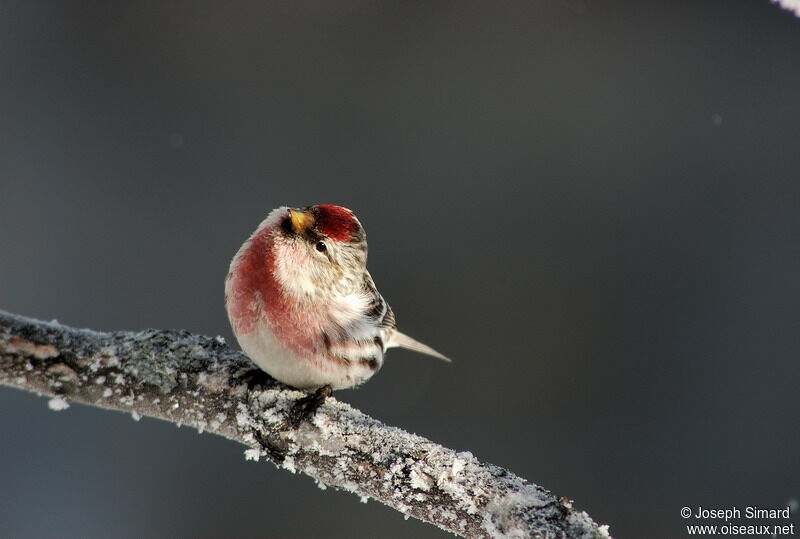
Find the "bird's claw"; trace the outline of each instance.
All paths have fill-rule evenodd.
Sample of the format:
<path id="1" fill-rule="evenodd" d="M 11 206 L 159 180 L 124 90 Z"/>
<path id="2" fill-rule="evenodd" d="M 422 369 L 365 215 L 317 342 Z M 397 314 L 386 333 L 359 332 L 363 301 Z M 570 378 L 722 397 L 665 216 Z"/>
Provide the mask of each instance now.
<path id="1" fill-rule="evenodd" d="M 318 389 L 313 393 L 297 400 L 292 406 L 288 413 L 281 430 L 296 430 L 303 421 L 312 418 L 318 409 L 332 393 L 332 389 L 329 384 Z"/>
<path id="2" fill-rule="evenodd" d="M 247 371 L 243 374 L 234 378 L 237 384 L 244 382 L 247 386 L 248 390 L 252 390 L 256 387 L 265 387 L 272 377 L 264 371 L 258 368 L 254 368 Z"/>

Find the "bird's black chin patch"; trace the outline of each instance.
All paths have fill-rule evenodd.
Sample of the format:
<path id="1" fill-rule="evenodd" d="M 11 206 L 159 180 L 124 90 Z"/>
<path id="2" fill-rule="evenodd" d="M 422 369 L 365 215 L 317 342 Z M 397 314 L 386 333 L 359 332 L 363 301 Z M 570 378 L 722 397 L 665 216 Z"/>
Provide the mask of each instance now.
<path id="1" fill-rule="evenodd" d="M 285 235 L 291 237 L 297 235 L 292 225 L 291 218 L 287 216 L 282 219 L 280 225 L 282 230 Z"/>

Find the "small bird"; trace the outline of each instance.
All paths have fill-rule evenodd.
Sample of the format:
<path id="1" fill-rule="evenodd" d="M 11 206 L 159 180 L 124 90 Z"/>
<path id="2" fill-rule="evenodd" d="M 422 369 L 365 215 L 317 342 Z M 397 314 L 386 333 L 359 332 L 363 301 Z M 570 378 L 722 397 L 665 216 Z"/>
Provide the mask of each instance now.
<path id="1" fill-rule="evenodd" d="M 378 291 L 367 268 L 367 245 L 365 231 L 352 211 L 341 206 L 322 204 L 299 209 L 283 207 L 273 210 L 235 254 L 225 284 L 225 305 L 234 334 L 243 351 L 264 371 L 287 385 L 316 392 L 306 408 L 314 409 L 334 390 L 358 386 L 373 376 L 382 367 L 387 347 L 402 347 L 449 361 L 445 356 L 397 330 L 393 311 Z"/>

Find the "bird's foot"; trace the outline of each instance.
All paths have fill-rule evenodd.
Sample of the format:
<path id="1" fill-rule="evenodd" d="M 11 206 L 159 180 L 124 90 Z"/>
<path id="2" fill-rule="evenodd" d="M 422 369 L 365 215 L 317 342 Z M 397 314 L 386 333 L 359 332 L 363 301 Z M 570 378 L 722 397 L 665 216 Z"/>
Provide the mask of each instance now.
<path id="1" fill-rule="evenodd" d="M 248 390 L 252 390 L 256 387 L 265 387 L 272 377 L 264 371 L 258 368 L 247 370 L 245 373 L 234 378 L 235 382 L 239 384 L 243 382 L 247 384 Z"/>
<path id="2" fill-rule="evenodd" d="M 332 393 L 332 389 L 330 385 L 326 385 L 316 390 L 314 393 L 299 399 L 293 404 L 287 415 L 287 417 L 281 430 L 295 430 L 304 420 L 311 419 L 318 409 Z"/>

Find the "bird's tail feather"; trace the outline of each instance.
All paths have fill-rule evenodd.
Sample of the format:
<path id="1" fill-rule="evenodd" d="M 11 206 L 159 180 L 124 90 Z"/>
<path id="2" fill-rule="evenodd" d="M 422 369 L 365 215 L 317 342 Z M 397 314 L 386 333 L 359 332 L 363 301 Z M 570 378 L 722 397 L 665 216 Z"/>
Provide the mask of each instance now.
<path id="1" fill-rule="evenodd" d="M 399 347 L 435 357 L 450 363 L 452 360 L 430 347 L 396 330 L 395 330 L 386 347 Z"/>

